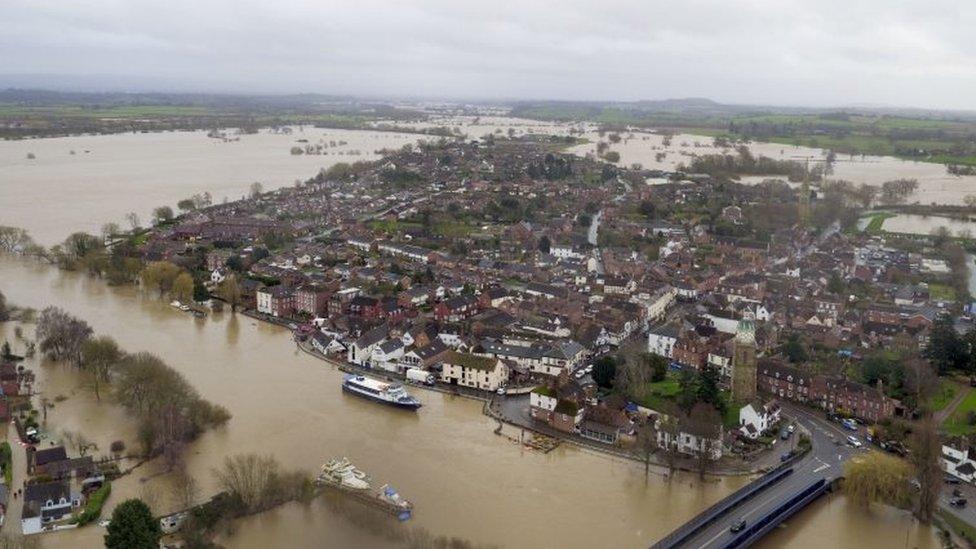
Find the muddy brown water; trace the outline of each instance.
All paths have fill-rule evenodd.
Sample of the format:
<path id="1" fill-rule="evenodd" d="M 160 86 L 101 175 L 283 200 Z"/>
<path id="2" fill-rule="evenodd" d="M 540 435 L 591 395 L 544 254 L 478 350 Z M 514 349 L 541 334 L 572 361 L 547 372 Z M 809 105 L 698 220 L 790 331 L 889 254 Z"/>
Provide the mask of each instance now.
<path id="1" fill-rule="evenodd" d="M 509 547 L 644 547 L 742 484 L 741 477 L 701 483 L 695 475 L 680 474 L 670 481 L 653 474 L 646 481 L 641 465 L 564 445 L 547 455 L 528 451 L 493 433 L 495 423 L 483 415 L 481 402 L 411 388 L 426 405 L 414 415 L 342 394 L 338 370 L 297 350 L 287 330 L 228 313 L 198 320 L 132 287 L 112 288 L 98 280 L 33 263 L 0 258 L 0 288 L 13 303 L 39 308 L 52 303 L 88 320 L 97 332 L 112 335 L 129 351 L 146 350 L 157 354 L 185 375 L 204 397 L 227 407 L 234 416 L 225 427 L 207 433 L 186 449 L 186 467 L 199 483 L 202 496 L 216 491 L 212 472 L 227 455 L 246 452 L 274 455 L 285 467 L 314 471 L 331 456 L 347 456 L 380 483 L 390 482 L 417 505 L 414 519 L 404 524 L 376 518 L 348 505 L 338 508 L 323 499 L 308 505 L 293 504 L 236 522 L 232 532 L 222 532 L 218 540 L 229 547 L 402 547 L 404 540 L 446 535 L 479 544 Z M 843 498 L 835 496 L 802 513 L 763 545 L 808 547 L 831 546 L 903 547 L 937 547 L 932 530 L 917 528 L 905 513 L 884 509 L 865 510 L 848 506 Z M 107 398 L 97 403 L 84 376 L 67 367 L 34 360 L 29 365 L 38 372 L 40 390 L 56 403 L 48 416 L 49 430 L 55 434 L 65 429 L 83 431 L 104 449 L 116 438 L 136 446 L 133 422 Z M 148 498 L 159 513 L 175 506 L 172 481 L 151 463 L 115 483 L 107 510 L 130 495 Z M 42 536 L 44 547 L 99 547 L 104 530 L 94 526 Z M 0 325 L 0 338 L 15 340 L 10 323 Z"/>

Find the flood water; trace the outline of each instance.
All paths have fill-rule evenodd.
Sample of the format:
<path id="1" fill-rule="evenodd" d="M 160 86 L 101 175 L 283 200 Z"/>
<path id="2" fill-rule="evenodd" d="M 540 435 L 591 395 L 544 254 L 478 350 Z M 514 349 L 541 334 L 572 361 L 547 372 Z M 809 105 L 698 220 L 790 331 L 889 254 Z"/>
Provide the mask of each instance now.
<path id="1" fill-rule="evenodd" d="M 899 233 L 907 233 L 925 235 L 931 235 L 944 226 L 952 236 L 971 236 L 976 234 L 976 221 L 936 216 L 926 216 L 915 214 L 899 214 L 884 220 L 882 230 Z"/>
<path id="2" fill-rule="evenodd" d="M 738 478 L 700 482 L 695 475 L 679 475 L 669 482 L 654 474 L 646 482 L 640 465 L 564 445 L 546 456 L 524 449 L 492 431 L 497 425 L 482 414 L 482 403 L 415 389 L 426 405 L 416 414 L 404 413 L 341 394 L 339 371 L 297 350 L 286 330 L 228 313 L 198 320 L 132 288 L 111 288 L 100 281 L 37 264 L 0 258 L 0 288 L 13 303 L 40 308 L 53 303 L 89 321 L 98 333 L 113 335 L 127 351 L 153 351 L 186 376 L 205 398 L 227 407 L 234 416 L 225 427 L 205 434 L 186 450 L 186 467 L 199 483 L 202 498 L 217 491 L 212 472 L 230 454 L 249 452 L 274 455 L 285 467 L 314 471 L 331 456 L 347 456 L 380 483 L 390 482 L 416 504 L 415 519 L 403 525 L 365 513 L 355 505 L 338 508 L 325 498 L 308 505 L 293 504 L 234 523 L 234 532 L 222 532 L 217 541 L 229 547 L 395 547 L 426 536 L 443 536 L 503 547 L 644 547 L 745 482 Z M 142 134 L 0 142 L 0 224 L 27 227 L 41 243 L 52 244 L 76 229 L 97 232 L 104 221 L 122 222 L 124 214 L 135 209 L 145 221 L 151 208 L 207 190 L 217 199 L 239 197 L 255 179 L 267 189 L 290 184 L 336 162 L 366 159 L 374 150 L 415 141 L 418 135 L 306 129 L 304 134 L 278 135 L 265 132 L 229 144 L 208 138 L 201 132 Z M 764 546 L 820 547 L 827 532 L 840 546 L 856 540 L 863 547 L 938 546 L 930 529 L 916 529 L 904 512 L 849 508 L 840 496 L 800 514 Z M 133 422 L 107 398 L 97 403 L 83 375 L 65 367 L 34 360 L 28 364 L 38 372 L 39 387 L 54 405 L 47 417 L 50 432 L 81 431 L 105 452 L 115 439 L 137 448 Z M 151 462 L 115 483 L 106 511 L 127 497 L 144 497 L 159 514 L 175 508 L 172 480 Z M 96 526 L 40 537 L 43 547 L 99 547 L 104 531 Z M 289 148 L 301 138 L 349 141 L 341 150 L 360 150 L 363 155 L 291 156 Z M 624 163 L 640 162 L 653 167 L 653 136 L 641 134 L 617 147 Z M 570 126 L 524 121 L 517 132 L 565 133 Z M 506 127 L 489 120 L 463 130 L 475 136 Z M 0 337 L 18 344 L 9 323 L 0 325 Z M 11 517 L 3 531 L 18 531 L 17 517 Z"/>
<path id="3" fill-rule="evenodd" d="M 291 135 L 263 130 L 256 134 L 239 136 L 240 141 L 225 141 L 208 137 L 205 131 L 140 133 L 0 141 L 0 204 L 3 208 L 0 224 L 27 228 L 35 239 L 44 246 L 59 242 L 72 232 L 83 230 L 97 235 L 105 222 L 115 222 L 126 228 L 125 214 L 135 211 L 144 225 L 149 223 L 153 208 L 166 204 L 175 209 L 176 202 L 197 193 L 210 192 L 215 202 L 238 199 L 247 194 L 251 183 L 260 182 L 266 191 L 290 185 L 297 179 L 304 180 L 337 163 L 379 158 L 375 151 L 385 148 L 395 148 L 418 140 L 416 135 L 386 132 L 324 129 L 296 127 Z M 336 142 L 336 146 L 326 148 L 323 155 L 291 155 L 291 146 L 303 146 L 302 138 L 312 144 Z"/>
<path id="4" fill-rule="evenodd" d="M 962 205 L 966 195 L 976 194 L 976 176 L 955 176 L 947 174 L 944 166 L 936 163 L 906 161 L 894 157 L 858 156 L 838 154 L 831 178 L 879 186 L 886 181 L 902 178 L 914 178 L 920 182 L 917 191 L 907 199 L 909 203 Z M 589 142 L 571 147 L 567 151 L 580 156 L 596 155 L 597 142 L 608 141 L 607 135 L 599 135 L 595 124 L 550 122 L 495 116 L 475 117 L 471 116 L 436 117 L 429 121 L 401 125 L 415 129 L 442 126 L 458 129 L 470 138 L 478 138 L 487 134 L 507 135 L 510 128 L 515 135 L 529 134 L 569 135 L 570 130 L 583 130 L 578 136 Z M 687 134 L 673 135 L 669 146 L 664 146 L 664 136 L 644 131 L 620 132 L 621 141 L 609 147 L 621 155 L 617 165 L 628 166 L 637 163 L 648 169 L 674 170 L 681 164 L 688 165 L 694 155 L 732 152 L 715 146 L 711 137 Z M 820 162 L 825 158 L 827 151 L 817 148 L 774 143 L 753 142 L 748 145 L 753 154 L 780 160 Z M 761 182 L 766 177 L 744 177 L 741 182 L 749 184 Z"/>
<path id="5" fill-rule="evenodd" d="M 206 496 L 216 490 L 212 472 L 226 455 L 247 452 L 273 455 L 286 467 L 314 471 L 331 456 L 346 455 L 379 482 L 391 482 L 416 504 L 415 518 L 402 526 L 387 518 L 366 522 L 361 509 L 336 510 L 323 499 L 308 506 L 295 504 L 237 522 L 233 533 L 222 534 L 219 541 L 230 547 L 381 547 L 402 545 L 402 537 L 422 535 L 456 537 L 476 544 L 512 547 L 644 547 L 743 483 L 738 478 L 700 483 L 695 475 L 681 475 L 669 482 L 653 474 L 646 482 L 640 465 L 564 445 L 548 455 L 527 451 L 491 431 L 496 425 L 483 414 L 480 402 L 414 389 L 426 405 L 416 414 L 404 413 L 341 393 L 339 371 L 296 350 L 286 330 L 228 313 L 203 320 L 194 318 L 132 288 L 110 288 L 102 282 L 33 263 L 1 259 L 0 288 L 13 303 L 37 307 L 54 303 L 89 321 L 98 333 L 112 334 L 128 351 L 153 351 L 185 375 L 204 397 L 227 407 L 234 416 L 225 427 L 208 433 L 187 448 L 186 465 Z M 104 450 L 117 438 L 136 448 L 133 425 L 123 412 L 108 401 L 96 402 L 83 377 L 67 367 L 34 361 L 28 365 L 38 371 L 40 390 L 56 404 L 47 417 L 50 431 L 82 430 Z M 890 511 L 879 521 L 876 513 L 850 508 L 836 513 L 837 500 L 794 519 L 803 530 L 789 529 L 789 544 L 800 547 L 822 546 L 818 532 L 842 530 L 834 535 L 860 539 L 863 547 L 901 546 L 911 522 L 903 513 Z M 158 513 L 173 508 L 171 481 L 152 462 L 114 484 L 109 509 L 128 496 L 149 497 Z M 41 536 L 43 547 L 99 547 L 103 532 L 98 526 Z M 936 547 L 931 531 L 914 532 L 912 546 Z M 0 338 L 14 340 L 10 324 L 0 324 Z"/>

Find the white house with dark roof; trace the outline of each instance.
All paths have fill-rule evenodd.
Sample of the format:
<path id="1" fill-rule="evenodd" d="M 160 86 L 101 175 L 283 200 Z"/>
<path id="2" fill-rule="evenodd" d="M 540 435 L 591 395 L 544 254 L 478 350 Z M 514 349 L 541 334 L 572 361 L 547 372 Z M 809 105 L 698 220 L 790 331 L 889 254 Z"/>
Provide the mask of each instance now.
<path id="1" fill-rule="evenodd" d="M 958 449 L 948 445 L 942 445 L 942 466 L 946 473 L 967 482 L 973 483 L 976 476 L 976 452 L 971 448 L 964 450 Z"/>
<path id="2" fill-rule="evenodd" d="M 739 432 L 747 438 L 755 440 L 764 434 L 780 420 L 780 406 L 774 400 L 764 404 L 757 402 L 751 403 L 744 406 L 739 410 Z"/>

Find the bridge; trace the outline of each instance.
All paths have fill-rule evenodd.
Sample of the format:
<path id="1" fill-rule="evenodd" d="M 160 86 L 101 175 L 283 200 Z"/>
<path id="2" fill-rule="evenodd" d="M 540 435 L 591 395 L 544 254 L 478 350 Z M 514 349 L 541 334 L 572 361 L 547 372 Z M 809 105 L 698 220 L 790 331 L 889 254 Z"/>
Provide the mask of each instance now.
<path id="1" fill-rule="evenodd" d="M 774 528 L 831 489 L 835 480 L 841 476 L 843 463 L 858 453 L 844 444 L 847 433 L 835 425 L 826 422 L 799 408 L 790 408 L 789 412 L 810 434 L 812 446 L 808 454 L 793 462 L 788 462 L 750 483 L 704 511 L 653 545 L 651 549 L 706 548 L 736 548 L 747 547 L 760 539 Z M 739 532 L 731 532 L 731 526 L 745 520 L 745 526 Z"/>

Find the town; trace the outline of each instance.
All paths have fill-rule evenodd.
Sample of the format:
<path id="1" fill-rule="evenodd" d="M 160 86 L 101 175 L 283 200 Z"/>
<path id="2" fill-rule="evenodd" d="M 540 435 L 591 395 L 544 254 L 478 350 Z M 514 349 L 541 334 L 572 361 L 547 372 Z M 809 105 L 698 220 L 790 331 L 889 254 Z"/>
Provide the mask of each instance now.
<path id="1" fill-rule="evenodd" d="M 801 403 L 872 427 L 863 434 L 894 452 L 904 452 L 908 421 L 927 409 L 942 387 L 938 376 L 969 369 L 944 357 L 943 341 L 969 333 L 964 251 L 953 238 L 886 236 L 856 229 L 858 214 L 878 191 L 822 181 L 822 170 L 789 161 L 772 167 L 784 175 L 753 186 L 742 185 L 699 158 L 692 165 L 706 172 L 659 172 L 560 153 L 573 138 L 489 134 L 477 140 L 442 139 L 389 152 L 381 161 L 340 164 L 292 188 L 265 193 L 256 187 L 246 200 L 217 204 L 187 199 L 179 216 L 162 207 L 150 232 L 116 240 L 113 254 L 129 254 L 148 264 L 142 282 L 205 314 L 193 298 L 217 298 L 215 302 L 294 329 L 301 347 L 349 370 L 409 381 L 427 381 L 445 390 L 492 400 L 492 415 L 530 430 L 614 451 L 643 446 L 705 469 L 717 461 L 742 470 L 778 437 L 780 402 Z M 727 157 L 763 164 L 743 146 L 728 145 Z M 631 138 L 625 130 L 606 130 L 607 145 Z M 179 272 L 191 273 L 193 284 L 173 285 Z"/>
<path id="2" fill-rule="evenodd" d="M 380 161 L 337 164 L 296 185 L 265 193 L 257 182 L 246 199 L 215 204 L 207 194 L 157 208 L 150 228 L 130 218 L 131 231 L 108 223 L 100 236 L 77 233 L 48 251 L 7 229 L 6 250 L 34 256 L 120 284 L 139 282 L 146 291 L 199 318 L 224 309 L 289 328 L 300 349 L 348 373 L 402 383 L 417 394 L 428 389 L 485 401 L 489 416 L 518 430 L 517 443 L 545 453 L 566 442 L 657 466 L 717 475 L 759 474 L 793 462 L 811 449 L 814 428 L 797 421 L 812 412 L 850 432 L 830 439 L 861 453 L 869 444 L 900 458 L 909 457 L 917 418 L 935 415 L 942 421 L 944 470 L 971 483 L 976 463 L 967 441 L 976 424 L 964 401 L 973 355 L 965 243 L 944 232 L 926 236 L 878 232 L 858 221 L 873 203 L 896 205 L 913 186 L 899 181 L 876 188 L 826 180 L 824 167 L 752 156 L 747 144 L 715 138 L 724 155 L 696 156 L 689 166 L 670 172 L 606 163 L 614 145 L 636 138 L 629 128 L 600 127 L 599 154 L 582 157 L 564 153 L 577 137 L 491 133 L 478 138 L 441 138 L 386 151 Z M 3 401 L 22 434 L 31 480 L 24 489 L 23 532 L 27 534 L 96 519 L 97 509 L 81 520 L 78 509 L 100 506 L 107 494 L 106 478 L 121 474 L 115 461 L 68 456 L 63 445 L 34 451 L 37 422 L 29 397 L 31 374 L 7 362 Z M 740 184 L 736 174 L 763 170 L 769 178 L 755 185 Z"/>

